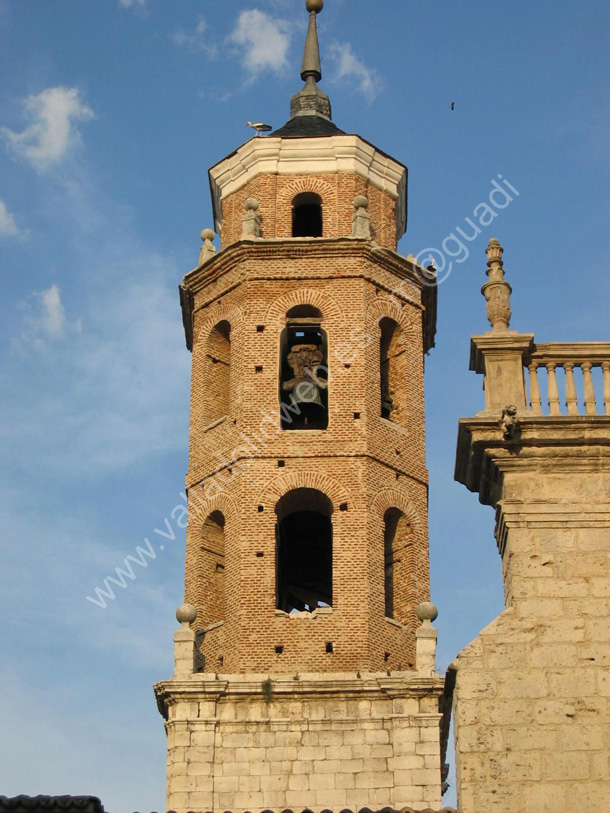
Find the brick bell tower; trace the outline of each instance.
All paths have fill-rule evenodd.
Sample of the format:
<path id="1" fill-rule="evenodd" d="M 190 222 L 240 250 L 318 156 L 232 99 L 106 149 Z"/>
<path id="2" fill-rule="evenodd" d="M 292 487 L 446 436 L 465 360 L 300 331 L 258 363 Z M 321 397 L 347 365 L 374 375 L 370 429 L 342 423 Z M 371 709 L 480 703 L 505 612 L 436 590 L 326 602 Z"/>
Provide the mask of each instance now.
<path id="1" fill-rule="evenodd" d="M 429 273 L 395 251 L 407 224 L 407 168 L 358 136 L 345 134 L 332 122 L 329 98 L 318 87 L 321 75 L 316 19 L 323 0 L 307 0 L 309 25 L 301 72 L 304 88 L 292 98 L 290 121 L 267 137 L 254 137 L 209 170 L 215 223 L 222 249 L 216 253 L 213 231 L 205 229 L 198 267 L 185 276 L 180 292 L 188 348 L 192 351 L 192 376 L 185 604 L 178 610 L 174 677 L 154 687 L 168 734 L 168 811 L 322 809 L 441 806 L 440 703 L 444 682 L 435 674 L 435 607 L 429 603 L 427 488 L 424 436 L 424 356 L 434 341 L 436 292 Z"/>

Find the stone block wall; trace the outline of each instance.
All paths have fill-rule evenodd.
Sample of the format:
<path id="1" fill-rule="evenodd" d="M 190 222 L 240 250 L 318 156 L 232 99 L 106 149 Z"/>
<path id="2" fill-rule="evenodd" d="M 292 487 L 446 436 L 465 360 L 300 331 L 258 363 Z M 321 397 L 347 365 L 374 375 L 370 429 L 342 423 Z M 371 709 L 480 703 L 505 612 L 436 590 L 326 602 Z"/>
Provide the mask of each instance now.
<path id="1" fill-rule="evenodd" d="M 167 809 L 183 813 L 187 811 L 209 811 L 261 809 L 309 809 L 317 812 L 325 809 L 402 807 L 440 808 L 440 757 L 438 700 L 443 681 L 413 676 L 362 675 L 359 679 L 342 675 L 302 675 L 297 679 L 272 679 L 265 690 L 265 675 L 250 675 L 246 678 L 231 677 L 165 684 L 175 701 L 168 708 L 168 788 Z"/>
<path id="2" fill-rule="evenodd" d="M 527 448 L 528 422 L 522 424 L 526 446 L 519 453 L 498 449 L 488 452 L 498 470 L 498 521 L 496 533 L 503 562 L 507 609 L 457 657 L 454 713 L 460 813 L 552 813 L 585 809 L 610 810 L 610 464 L 603 445 L 583 445 L 585 418 L 576 431 L 564 422 L 563 440 L 580 436 L 580 449 L 567 445 Z"/>

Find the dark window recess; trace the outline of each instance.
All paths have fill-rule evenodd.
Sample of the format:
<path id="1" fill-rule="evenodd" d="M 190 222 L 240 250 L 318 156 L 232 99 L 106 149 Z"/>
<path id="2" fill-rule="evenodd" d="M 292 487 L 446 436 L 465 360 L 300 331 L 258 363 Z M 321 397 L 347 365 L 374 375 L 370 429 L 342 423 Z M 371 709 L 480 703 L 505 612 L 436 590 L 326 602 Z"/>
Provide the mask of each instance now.
<path id="1" fill-rule="evenodd" d="M 275 653 L 279 655 L 283 654 L 284 649 L 283 645 L 280 645 L 275 647 Z"/>
<path id="2" fill-rule="evenodd" d="M 285 467 L 285 461 L 283 460 L 278 460 L 278 462 L 277 464 L 279 468 L 281 468 Z"/>
<path id="3" fill-rule="evenodd" d="M 328 642 L 327 641 L 325 651 L 326 649 L 326 653 L 333 653 L 334 650 L 332 642 Z"/>
<path id="4" fill-rule="evenodd" d="M 283 429 L 326 429 L 328 425 L 328 372 L 327 359 L 328 355 L 326 335 L 318 323 L 308 321 L 304 318 L 302 324 L 289 324 L 282 333 L 280 350 L 281 356 L 281 363 L 279 389 L 281 424 Z"/>
<path id="5" fill-rule="evenodd" d="M 278 518 L 276 529 L 276 608 L 289 613 L 295 611 L 312 611 L 319 607 L 332 606 L 332 504 L 326 496 L 317 490 L 303 488 L 290 491 L 277 503 L 276 510 Z"/>
<path id="6" fill-rule="evenodd" d="M 265 328 L 265 326 L 263 325 L 257 325 L 257 327 L 256 329 L 258 333 L 260 333 L 264 332 Z"/>
<path id="7" fill-rule="evenodd" d="M 407 360 L 405 352 L 405 340 L 401 328 L 391 318 L 385 317 L 380 320 L 381 335 L 380 340 L 380 383 L 381 417 L 403 426 L 406 426 L 407 408 L 406 366 Z"/>
<path id="8" fill-rule="evenodd" d="M 320 196 L 314 193 L 301 193 L 294 198 L 292 204 L 292 237 L 311 237 L 315 238 L 322 237 L 323 233 L 322 210 Z"/>

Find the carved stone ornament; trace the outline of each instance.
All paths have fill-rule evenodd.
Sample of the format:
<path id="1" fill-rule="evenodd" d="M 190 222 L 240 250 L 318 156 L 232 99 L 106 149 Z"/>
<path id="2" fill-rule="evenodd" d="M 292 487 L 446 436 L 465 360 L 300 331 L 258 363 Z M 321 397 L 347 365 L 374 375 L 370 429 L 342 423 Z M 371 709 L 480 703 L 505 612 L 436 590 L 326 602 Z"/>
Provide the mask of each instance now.
<path id="1" fill-rule="evenodd" d="M 503 410 L 500 422 L 500 427 L 502 430 L 504 440 L 514 440 L 519 433 L 519 421 L 517 415 L 518 411 L 516 405 L 507 405 Z"/>
<path id="2" fill-rule="evenodd" d="M 488 259 L 488 267 L 486 272 L 489 280 L 481 289 L 487 304 L 487 317 L 493 330 L 505 330 L 509 328 L 511 318 L 510 297 L 512 289 L 509 283 L 505 281 L 502 258 L 503 250 L 496 238 L 492 238 L 486 251 Z"/>

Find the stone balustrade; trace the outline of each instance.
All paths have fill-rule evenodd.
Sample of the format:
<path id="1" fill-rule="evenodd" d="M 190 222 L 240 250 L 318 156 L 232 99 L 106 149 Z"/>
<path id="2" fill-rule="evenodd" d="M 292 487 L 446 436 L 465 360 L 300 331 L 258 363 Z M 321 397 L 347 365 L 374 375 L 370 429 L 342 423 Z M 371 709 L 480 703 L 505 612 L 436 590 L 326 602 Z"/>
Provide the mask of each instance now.
<path id="1" fill-rule="evenodd" d="M 529 372 L 529 403 L 534 414 L 541 415 L 546 413 L 546 404 L 550 416 L 574 416 L 579 415 L 594 416 L 599 414 L 610 415 L 610 342 L 585 342 L 583 343 L 549 343 L 533 345 L 532 351 L 524 362 Z M 540 371 L 546 371 L 546 391 L 542 394 Z M 602 372 L 600 379 L 596 382 L 592 373 L 594 368 L 600 368 Z M 558 379 L 558 370 L 564 371 Z M 562 410 L 562 399 L 566 410 Z"/>

